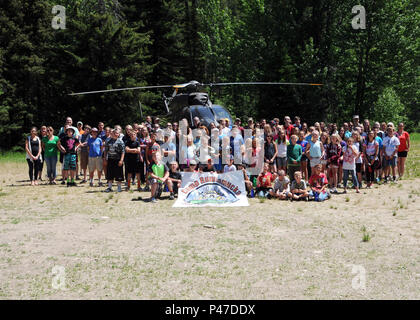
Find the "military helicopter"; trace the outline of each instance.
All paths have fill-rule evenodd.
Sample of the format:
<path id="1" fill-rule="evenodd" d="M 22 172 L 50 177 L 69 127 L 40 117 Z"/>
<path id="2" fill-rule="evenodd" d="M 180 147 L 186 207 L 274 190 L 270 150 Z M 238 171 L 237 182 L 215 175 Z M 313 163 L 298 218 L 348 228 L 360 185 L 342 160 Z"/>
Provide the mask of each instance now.
<path id="1" fill-rule="evenodd" d="M 170 115 L 173 121 L 179 121 L 185 118 L 191 127 L 195 127 L 193 119 L 197 117 L 202 125 L 209 127 L 212 122 L 217 126 L 221 119 L 228 119 L 230 124 L 234 123 L 230 114 L 222 105 L 215 105 L 210 101 L 208 93 L 198 90 L 202 87 L 224 86 L 239 85 L 288 85 L 311 86 L 322 86 L 322 84 L 316 83 L 300 83 L 278 82 L 240 82 L 218 83 L 211 83 L 205 84 L 194 80 L 186 83 L 173 85 L 163 85 L 121 88 L 104 90 L 81 92 L 68 94 L 72 96 L 112 92 L 131 90 L 140 90 L 157 89 L 174 88 L 172 96 L 166 97 L 163 93 L 163 101 L 168 115 Z M 141 116 L 142 114 L 141 103 L 139 102 Z"/>

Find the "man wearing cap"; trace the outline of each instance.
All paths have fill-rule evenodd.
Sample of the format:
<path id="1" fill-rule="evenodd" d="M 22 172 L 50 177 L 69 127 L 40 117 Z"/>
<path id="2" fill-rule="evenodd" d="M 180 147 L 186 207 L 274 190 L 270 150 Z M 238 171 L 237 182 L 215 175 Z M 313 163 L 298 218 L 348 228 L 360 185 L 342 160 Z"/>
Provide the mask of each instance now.
<path id="1" fill-rule="evenodd" d="M 253 118 L 249 117 L 247 123 L 248 123 L 246 127 L 244 128 L 247 129 L 252 129 L 250 130 L 254 129 L 254 123 Z"/>
<path id="2" fill-rule="evenodd" d="M 69 126 L 66 130 L 67 135 L 58 141 L 57 146 L 60 151 L 64 153 L 63 178 L 67 176 L 67 187 L 75 186 L 74 178 L 76 173 L 76 154 L 79 147 L 78 139 L 74 137 L 75 132 L 74 128 Z M 71 181 L 69 180 L 71 176 Z"/>
<path id="3" fill-rule="evenodd" d="M 88 164 L 89 172 L 90 186 L 93 187 L 93 179 L 95 170 L 97 171 L 98 179 L 99 186 L 102 186 L 101 178 L 103 166 L 102 149 L 103 141 L 98 135 L 99 130 L 96 128 L 92 128 L 91 132 L 91 136 L 88 138 L 87 143 L 89 155 Z"/>
<path id="4" fill-rule="evenodd" d="M 77 123 L 77 128 L 79 132 L 80 135 L 83 135 L 84 133 L 83 126 L 83 122 L 79 121 Z"/>
<path id="5" fill-rule="evenodd" d="M 359 115 L 354 115 L 353 118 L 353 127 L 355 127 L 359 126 Z"/>

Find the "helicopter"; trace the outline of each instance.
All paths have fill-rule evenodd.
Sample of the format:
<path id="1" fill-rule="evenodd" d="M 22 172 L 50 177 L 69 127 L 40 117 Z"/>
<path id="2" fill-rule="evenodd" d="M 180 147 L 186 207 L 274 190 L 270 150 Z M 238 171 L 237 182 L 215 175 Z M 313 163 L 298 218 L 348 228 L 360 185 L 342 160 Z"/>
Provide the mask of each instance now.
<path id="1" fill-rule="evenodd" d="M 242 85 L 287 85 L 310 86 L 323 86 L 319 83 L 302 83 L 280 82 L 240 82 L 210 83 L 206 84 L 194 80 L 182 84 L 149 86 L 122 88 L 103 90 L 81 92 L 68 94 L 71 96 L 112 92 L 131 90 L 142 90 L 157 89 L 174 88 L 172 96 L 168 97 L 163 94 L 162 98 L 168 115 L 170 115 L 173 121 L 179 121 L 185 118 L 191 127 L 194 127 L 194 118 L 198 118 L 201 124 L 209 128 L 211 123 L 218 125 L 221 119 L 228 119 L 230 124 L 233 124 L 232 116 L 227 109 L 220 105 L 214 105 L 210 99 L 208 93 L 199 90 L 203 87 Z M 141 103 L 139 100 L 140 112 L 142 117 L 142 112 Z"/>

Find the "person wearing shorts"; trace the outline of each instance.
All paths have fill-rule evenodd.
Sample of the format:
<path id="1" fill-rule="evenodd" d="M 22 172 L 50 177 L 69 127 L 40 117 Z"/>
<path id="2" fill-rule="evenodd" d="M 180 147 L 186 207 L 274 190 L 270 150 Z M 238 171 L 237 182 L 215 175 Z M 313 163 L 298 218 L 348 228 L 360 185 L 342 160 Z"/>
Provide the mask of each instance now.
<path id="1" fill-rule="evenodd" d="M 76 174 L 76 155 L 80 145 L 77 138 L 74 137 L 75 130 L 71 127 L 69 127 L 65 130 L 67 135 L 57 142 L 57 146 L 60 151 L 64 153 L 63 162 L 63 167 L 64 173 L 67 178 L 67 187 L 75 186 L 74 178 Z"/>
<path id="2" fill-rule="evenodd" d="M 312 133 L 312 137 L 307 146 L 306 154 L 308 158 L 310 161 L 310 167 L 312 168 L 319 164 L 321 164 L 321 158 L 324 152 L 324 148 L 322 143 L 319 139 L 319 132 L 315 129 Z"/>
<path id="3" fill-rule="evenodd" d="M 385 159 L 384 176 L 385 174 L 385 182 L 389 182 L 387 181 L 390 180 L 390 166 L 392 169 L 393 180 L 395 183 L 396 179 L 397 153 L 400 143 L 400 139 L 394 135 L 394 129 L 392 126 L 388 126 L 387 131 L 387 136 L 383 140 L 383 145 L 382 154 Z"/>
<path id="4" fill-rule="evenodd" d="M 123 166 L 125 154 L 125 146 L 123 142 L 120 138 L 119 129 L 113 129 L 110 138 L 105 143 L 105 156 L 107 160 L 107 177 L 108 187 L 104 192 L 112 192 L 112 185 L 114 180 L 118 181 L 117 182 L 118 188 L 118 192 L 122 192 L 121 186 L 121 182 L 124 181 Z"/>
<path id="5" fill-rule="evenodd" d="M 404 131 L 404 123 L 400 122 L 398 126 L 398 130 L 396 134 L 400 141 L 400 144 L 398 148 L 398 159 L 397 161 L 398 165 L 398 169 L 399 179 L 401 179 L 404 173 L 405 167 L 405 162 L 409 151 L 410 145 L 410 136 L 408 132 Z"/>
<path id="6" fill-rule="evenodd" d="M 92 128 L 90 137 L 87 141 L 88 151 L 88 164 L 89 172 L 90 186 L 93 187 L 93 181 L 95 169 L 97 171 L 98 179 L 98 183 L 101 188 L 102 184 L 101 179 L 103 167 L 103 158 L 102 151 L 103 141 L 98 135 L 99 130 L 96 128 Z"/>

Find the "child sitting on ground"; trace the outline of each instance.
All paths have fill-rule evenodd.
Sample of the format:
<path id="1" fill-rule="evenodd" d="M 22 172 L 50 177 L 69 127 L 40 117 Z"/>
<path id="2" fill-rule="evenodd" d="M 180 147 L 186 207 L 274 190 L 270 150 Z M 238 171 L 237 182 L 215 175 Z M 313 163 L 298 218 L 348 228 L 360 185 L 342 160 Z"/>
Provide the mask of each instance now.
<path id="1" fill-rule="evenodd" d="M 181 182 L 182 178 L 180 173 L 178 170 L 178 164 L 176 161 L 172 161 L 171 163 L 170 161 L 170 170 L 168 179 L 166 181 L 170 195 L 169 199 L 172 200 L 174 199 L 174 196 L 178 194 L 178 190 L 181 186 Z"/>
<path id="2" fill-rule="evenodd" d="M 269 195 L 270 190 L 272 190 L 272 182 L 274 179 L 273 175 L 269 172 L 269 167 L 268 163 L 265 163 L 263 168 L 263 172 L 260 173 L 257 179 L 257 188 L 256 190 L 258 197 L 265 198 Z"/>
<path id="3" fill-rule="evenodd" d="M 150 175 L 149 176 L 149 183 L 151 187 L 151 197 L 150 201 L 153 203 L 156 203 L 162 192 L 162 187 L 166 182 L 169 176 L 169 168 L 161 160 L 161 155 L 159 151 L 155 153 L 154 152 L 152 157 L 153 161 L 149 168 Z"/>
<path id="4" fill-rule="evenodd" d="M 291 196 L 292 200 L 297 200 L 304 199 L 308 201 L 309 194 L 307 190 L 306 182 L 302 179 L 302 174 L 300 171 L 296 171 L 294 175 L 295 180 L 292 182 L 291 187 Z"/>
<path id="5" fill-rule="evenodd" d="M 311 176 L 309 180 L 309 184 L 311 189 L 308 195 L 316 201 L 323 201 L 330 198 L 330 194 L 327 190 L 328 181 L 326 175 L 320 171 L 322 171 L 322 164 L 319 163 L 313 167 L 313 171 Z"/>
<path id="6" fill-rule="evenodd" d="M 271 197 L 280 199 L 281 200 L 286 200 L 291 196 L 289 184 L 290 182 L 289 178 L 285 175 L 285 171 L 284 170 L 280 170 L 277 177 L 274 181 L 274 187 L 269 193 Z"/>
<path id="7" fill-rule="evenodd" d="M 253 187 L 253 186 L 252 182 L 251 182 L 249 177 L 243 164 L 238 164 L 238 171 L 242 171 L 244 176 L 244 181 L 247 193 L 247 196 L 249 196 Z"/>

